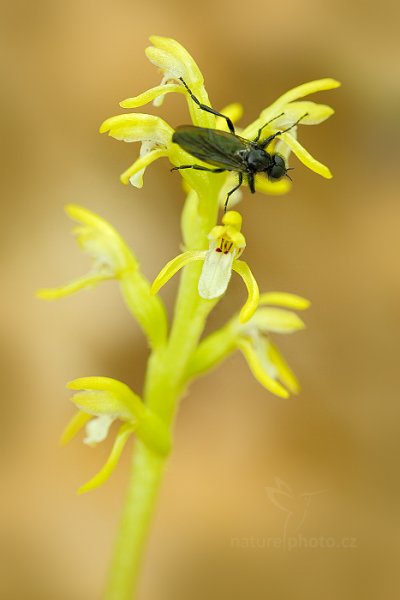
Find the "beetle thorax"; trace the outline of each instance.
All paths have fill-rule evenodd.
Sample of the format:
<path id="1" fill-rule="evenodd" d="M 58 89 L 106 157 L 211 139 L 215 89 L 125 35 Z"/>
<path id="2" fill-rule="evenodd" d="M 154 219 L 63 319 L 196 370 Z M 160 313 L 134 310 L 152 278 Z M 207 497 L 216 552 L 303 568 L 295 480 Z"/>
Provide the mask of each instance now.
<path id="1" fill-rule="evenodd" d="M 263 171 L 268 168 L 271 162 L 271 158 L 269 154 L 262 149 L 256 146 L 252 146 L 248 151 L 246 158 L 246 162 L 249 170 L 256 173 L 256 172 Z"/>

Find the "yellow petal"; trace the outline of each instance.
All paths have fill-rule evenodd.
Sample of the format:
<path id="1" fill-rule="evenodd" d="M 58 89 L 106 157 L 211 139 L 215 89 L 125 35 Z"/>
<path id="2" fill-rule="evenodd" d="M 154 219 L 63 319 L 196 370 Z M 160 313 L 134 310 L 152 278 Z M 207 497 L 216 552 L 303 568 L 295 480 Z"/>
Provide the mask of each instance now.
<path id="1" fill-rule="evenodd" d="M 131 180 L 135 175 L 141 171 L 144 171 L 146 167 L 156 160 L 163 157 L 168 156 L 168 149 L 158 149 L 150 152 L 139 158 L 125 171 L 121 174 L 120 179 L 123 184 L 127 185 L 131 182 L 133 184 Z M 135 187 L 142 187 L 142 180 L 137 180 Z"/>
<path id="2" fill-rule="evenodd" d="M 310 301 L 300 296 L 293 294 L 289 293 L 275 292 L 269 292 L 267 293 L 261 294 L 259 304 L 260 306 L 269 305 L 274 305 L 283 307 L 290 308 L 297 310 L 303 310 L 307 309 L 311 305 Z"/>
<path id="3" fill-rule="evenodd" d="M 183 77 L 188 85 L 193 84 L 202 84 L 204 80 L 201 72 L 194 60 L 187 50 L 175 40 L 170 38 L 153 35 L 149 38 L 153 46 L 146 48 L 145 53 L 149 60 L 159 68 L 168 76 L 177 79 Z"/>
<path id="4" fill-rule="evenodd" d="M 88 274 L 72 281 L 62 286 L 54 288 L 46 288 L 40 289 L 36 292 L 36 296 L 41 299 L 48 300 L 53 300 L 68 296 L 82 289 L 95 287 L 99 283 L 106 280 L 114 279 L 116 275 Z"/>
<path id="5" fill-rule="evenodd" d="M 240 312 L 239 319 L 241 323 L 248 321 L 254 314 L 258 306 L 259 300 L 259 289 L 256 281 L 249 267 L 246 262 L 239 260 L 235 260 L 231 268 L 238 273 L 242 278 L 246 286 L 248 293 L 248 298 Z"/>
<path id="6" fill-rule="evenodd" d="M 130 424 L 125 424 L 120 427 L 110 455 L 107 461 L 101 470 L 91 479 L 85 484 L 78 489 L 78 495 L 94 489 L 105 483 L 115 469 L 118 463 L 124 447 L 129 437 L 134 432 L 134 427 Z"/>
<path id="7" fill-rule="evenodd" d="M 73 396 L 72 400 L 77 406 L 93 415 L 99 415 L 106 414 L 124 419 L 141 418 L 145 411 L 145 408 L 140 397 L 132 391 L 130 387 L 118 380 L 112 378 L 95 376 L 75 379 L 67 384 L 67 388 L 78 392 Z"/>
<path id="8" fill-rule="evenodd" d="M 151 293 L 156 294 L 162 286 L 182 268 L 189 263 L 193 261 L 204 260 L 206 252 L 204 251 L 188 251 L 179 255 L 167 263 L 157 276 L 151 287 Z"/>
<path id="9" fill-rule="evenodd" d="M 253 321 L 262 332 L 273 332 L 285 334 L 301 330 L 305 328 L 305 324 L 296 313 L 284 309 L 274 308 L 259 308 L 253 318 Z"/>
<path id="10" fill-rule="evenodd" d="M 266 372 L 262 365 L 262 363 L 250 340 L 243 338 L 239 338 L 237 342 L 238 346 L 245 358 L 252 373 L 259 383 L 275 395 L 285 398 L 289 398 L 289 394 L 285 388 L 268 374 Z"/>
<path id="11" fill-rule="evenodd" d="M 269 195 L 282 195 L 288 193 L 290 190 L 292 185 L 291 181 L 287 178 L 283 178 L 280 180 L 275 182 L 269 181 L 265 175 L 256 175 L 255 185 L 256 191 Z"/>
<path id="12" fill-rule="evenodd" d="M 105 120 L 100 127 L 99 132 L 104 133 L 108 132 L 108 135 L 118 140 L 129 142 L 144 141 L 152 141 L 156 144 L 164 145 L 166 146 L 170 144 L 173 130 L 164 120 L 159 117 L 152 115 L 137 113 L 130 113 L 111 117 Z"/>
<path id="13" fill-rule="evenodd" d="M 135 97 L 129 98 L 124 100 L 119 103 L 122 108 L 134 108 L 145 105 L 149 103 L 158 97 L 169 93 L 174 92 L 178 93 L 185 94 L 184 88 L 179 84 L 164 84 L 152 88 Z"/>
<path id="14" fill-rule="evenodd" d="M 291 149 L 296 155 L 302 163 L 315 172 L 328 179 L 332 178 L 332 175 L 328 167 L 327 167 L 318 161 L 289 133 L 285 133 L 281 136 L 284 141 Z"/>
<path id="15" fill-rule="evenodd" d="M 242 118 L 243 112 L 243 106 L 239 103 L 231 103 L 225 107 L 220 111 L 223 115 L 228 117 L 234 124 Z M 228 131 L 226 119 L 217 116 L 215 126 L 216 124 L 216 129 L 224 130 Z"/>
<path id="16" fill-rule="evenodd" d="M 204 87 L 204 79 L 200 70 L 192 57 L 182 45 L 170 38 L 166 38 L 158 36 L 151 36 L 150 41 L 155 45 L 146 49 L 146 55 L 151 62 L 161 69 L 164 75 L 163 79 L 164 83 L 171 79 L 179 80 L 183 78 L 193 94 L 197 97 L 200 102 L 209 106 L 210 104 L 207 93 Z M 214 128 L 215 124 L 215 116 L 202 110 L 194 103 L 189 94 L 185 91 L 189 109 L 193 123 L 198 126 Z M 164 98 L 160 95 L 159 100 Z M 161 102 L 157 102 L 158 107 Z"/>
<path id="17" fill-rule="evenodd" d="M 290 90 L 278 98 L 274 103 L 274 105 L 282 105 L 296 100 L 317 92 L 333 89 L 340 87 L 341 83 L 335 79 L 329 78 L 322 78 L 324 79 L 315 80 L 302 84 Z"/>
<path id="18" fill-rule="evenodd" d="M 273 129 L 278 130 L 285 127 L 288 127 L 302 117 L 299 125 L 316 125 L 326 120 L 336 112 L 330 106 L 309 101 L 292 102 L 283 108 L 285 115 L 273 122 Z"/>
<path id="19" fill-rule="evenodd" d="M 65 428 L 60 439 L 60 444 L 65 445 L 71 441 L 76 435 L 86 424 L 93 416 L 82 411 L 77 411 L 71 419 Z"/>
<path id="20" fill-rule="evenodd" d="M 299 383 L 295 375 L 276 346 L 269 341 L 268 348 L 268 356 L 278 370 L 279 378 L 292 393 L 295 394 L 299 393 L 300 389 Z"/>

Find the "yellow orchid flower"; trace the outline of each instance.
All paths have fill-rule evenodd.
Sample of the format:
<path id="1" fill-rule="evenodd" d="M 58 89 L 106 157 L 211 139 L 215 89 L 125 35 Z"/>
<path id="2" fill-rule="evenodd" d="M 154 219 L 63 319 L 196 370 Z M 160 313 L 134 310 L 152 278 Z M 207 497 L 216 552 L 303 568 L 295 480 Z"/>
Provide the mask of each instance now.
<path id="1" fill-rule="evenodd" d="M 78 493 L 83 493 L 96 488 L 103 484 L 110 476 L 116 467 L 124 447 L 130 436 L 133 432 L 156 452 L 163 454 L 169 453 L 170 447 L 170 437 L 167 429 L 156 415 L 147 409 L 140 398 L 127 386 L 121 382 L 107 377 L 84 377 L 72 381 L 66 386 L 75 392 L 72 399 L 78 410 L 65 429 L 61 439 L 63 445 L 67 443 L 84 427 L 86 432 L 84 443 L 93 447 L 107 438 L 111 424 L 117 420 L 122 421 L 116 436 L 110 455 L 102 469 L 89 481 L 78 489 Z"/>
<path id="2" fill-rule="evenodd" d="M 166 94 L 173 92 L 185 95 L 193 124 L 202 127 L 227 130 L 227 124 L 225 119 L 200 109 L 192 98 L 188 88 L 200 103 L 210 106 L 202 75 L 192 56 L 175 40 L 153 35 L 150 39 L 153 45 L 146 49 L 146 54 L 150 61 L 162 71 L 163 75 L 161 84 L 135 97 L 129 98 L 119 104 L 124 108 L 137 108 L 152 101 L 159 107 Z M 141 187 L 143 183 L 143 174 L 146 167 L 159 158 L 166 156 L 175 167 L 184 164 L 194 164 L 194 159 L 171 141 L 173 130 L 163 119 L 149 115 L 136 113 L 128 115 L 119 115 L 106 120 L 100 127 L 100 133 L 108 132 L 115 139 L 127 141 L 141 141 L 142 144 L 138 159 L 121 175 L 121 181 L 125 184 L 131 183 L 134 187 Z M 238 133 L 245 139 L 252 140 L 256 137 L 258 130 L 268 123 L 263 129 L 261 140 L 289 127 L 301 119 L 299 125 L 314 125 L 322 123 L 335 112 L 329 106 L 301 99 L 308 95 L 338 87 L 341 83 L 331 78 L 326 78 L 309 82 L 291 89 L 262 111 L 256 120 Z M 274 139 L 268 147 L 268 151 L 281 154 L 287 167 L 291 151 L 310 169 L 326 178 L 332 178 L 330 170 L 310 154 L 297 139 L 298 125 Z M 266 177 L 258 175 L 256 179 L 256 189 L 264 193 L 277 195 L 286 193 L 292 185 L 287 177 L 278 181 L 271 181 Z M 241 117 L 242 107 L 237 103 L 229 106 L 226 110 L 226 114 L 233 122 Z M 219 180 L 225 189 L 232 189 L 234 185 L 235 175 L 231 173 L 225 173 Z M 183 178 L 190 183 L 206 177 L 210 181 L 210 176 L 204 174 L 181 172 Z"/>
<path id="3" fill-rule="evenodd" d="M 122 238 L 110 224 L 98 215 L 80 206 L 71 204 L 66 207 L 66 214 L 80 224 L 73 231 L 79 245 L 93 260 L 92 268 L 87 274 L 56 288 L 48 288 L 40 289 L 37 293 L 38 297 L 45 300 L 55 300 L 72 294 L 82 289 L 91 288 L 106 280 L 114 279 L 118 280 L 124 300 L 146 334 L 152 347 L 156 347 L 165 341 L 167 330 L 167 323 L 165 310 L 159 298 L 151 297 L 149 284 L 140 271 L 138 262 Z"/>
<path id="4" fill-rule="evenodd" d="M 264 387 L 277 396 L 287 398 L 290 393 L 297 394 L 300 388 L 296 377 L 274 343 L 270 340 L 269 333 L 289 334 L 304 329 L 305 324 L 294 312 L 285 309 L 304 310 L 310 306 L 309 301 L 297 295 L 277 292 L 270 292 L 260 296 L 259 307 L 252 318 L 244 324 L 236 316 L 222 328 L 206 337 L 200 344 L 194 353 L 187 369 L 187 378 L 191 379 L 204 373 L 215 366 L 237 349 L 241 351 L 248 364 L 253 375 Z"/>
<path id="5" fill-rule="evenodd" d="M 233 271 L 237 272 L 242 278 L 248 291 L 248 298 L 240 313 L 240 321 L 245 322 L 249 320 L 257 309 L 259 298 L 259 292 L 257 283 L 247 263 L 238 259 L 246 246 L 245 237 L 241 232 L 242 218 L 237 211 L 229 211 L 223 215 L 222 221 L 223 225 L 214 227 L 208 236 L 209 250 L 192 250 L 184 252 L 168 262 L 153 282 L 151 290 L 154 294 L 179 270 L 189 263 L 200 260 L 204 262 L 198 285 L 198 291 L 201 298 L 209 300 L 221 297 L 226 291 Z"/>

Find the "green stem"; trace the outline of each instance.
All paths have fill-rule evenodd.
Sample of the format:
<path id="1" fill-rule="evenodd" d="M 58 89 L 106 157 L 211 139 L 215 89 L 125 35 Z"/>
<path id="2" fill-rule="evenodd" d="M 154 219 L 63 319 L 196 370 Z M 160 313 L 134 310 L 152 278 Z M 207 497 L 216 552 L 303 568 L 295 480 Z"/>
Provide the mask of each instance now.
<path id="1" fill-rule="evenodd" d="M 165 457 L 156 454 L 138 440 L 135 449 L 133 457 L 132 473 L 128 489 L 127 497 L 120 524 L 110 576 L 105 596 L 105 600 L 131 600 L 137 583 L 141 556 L 151 520 L 161 481 L 165 462 Z"/>
<path id="2" fill-rule="evenodd" d="M 189 266 L 182 275 L 180 289 L 177 300 L 176 315 L 167 348 L 162 352 L 153 353 L 149 361 L 146 378 L 144 399 L 147 406 L 157 414 L 171 430 L 184 387 L 184 376 L 188 362 L 196 346 L 204 328 L 206 319 L 216 302 L 202 300 L 198 294 L 199 265 L 194 264 Z M 134 452 L 133 467 L 113 560 L 105 600 L 131 600 L 137 587 L 140 563 L 156 500 L 167 456 L 154 453 L 143 444 L 138 442 Z"/>
<path id="3" fill-rule="evenodd" d="M 202 264 L 192 263 L 186 267 L 182 274 L 174 314 L 174 319 L 169 338 L 165 347 L 153 351 L 148 363 L 143 399 L 147 407 L 155 413 L 166 425 L 170 431 L 186 384 L 187 367 L 204 329 L 207 317 L 218 300 L 203 300 L 198 293 L 198 285 Z M 167 455 L 157 454 L 138 440 L 135 450 L 127 496 L 119 529 L 105 600 L 133 600 L 138 584 L 140 564 L 162 477 Z M 183 236 L 186 242 L 190 241 L 190 247 L 201 248 L 206 243 L 208 231 L 216 224 L 218 188 L 197 198 L 187 199 L 186 212 L 191 205 L 192 219 L 187 220 L 187 228 L 183 223 Z M 194 229 L 190 223 L 194 218 L 198 225 Z"/>

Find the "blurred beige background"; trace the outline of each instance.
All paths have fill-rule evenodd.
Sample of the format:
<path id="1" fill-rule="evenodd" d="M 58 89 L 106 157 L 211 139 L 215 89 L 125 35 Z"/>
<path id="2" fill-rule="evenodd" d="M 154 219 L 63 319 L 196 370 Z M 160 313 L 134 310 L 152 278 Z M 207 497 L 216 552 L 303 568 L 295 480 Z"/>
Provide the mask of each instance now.
<path id="1" fill-rule="evenodd" d="M 326 181 L 296 163 L 294 188 L 286 198 L 247 195 L 241 207 L 248 243 L 246 258 L 264 289 L 296 292 L 312 299 L 305 332 L 278 341 L 303 384 L 300 397 L 286 401 L 270 396 L 253 379 L 239 355 L 193 386 L 183 403 L 177 423 L 175 450 L 169 465 L 143 569 L 141 600 L 219 599 L 394 599 L 399 597 L 399 367 L 400 304 L 398 163 L 399 81 L 398 6 L 393 2 L 295 1 L 284 2 L 131 2 L 120 0 L 71 0 L 67 2 L 5 0 L 2 4 L 2 222 L 2 376 L 0 597 L 9 600 L 93 600 L 100 597 L 127 478 L 129 451 L 106 487 L 79 498 L 74 490 L 98 469 L 110 446 L 91 451 L 77 440 L 63 450 L 57 446 L 58 435 L 72 412 L 64 382 L 78 376 L 100 374 L 119 378 L 140 391 L 147 353 L 143 337 L 121 303 L 117 288 L 111 283 L 53 304 L 34 299 L 35 288 L 59 284 L 84 271 L 88 263 L 75 246 L 62 205 L 78 202 L 108 218 L 135 249 L 150 279 L 179 247 L 179 215 L 183 198 L 178 177 L 170 175 L 168 162 L 160 160 L 149 169 L 142 191 L 120 185 L 118 176 L 134 158 L 137 148 L 97 135 L 101 120 L 119 112 L 118 101 L 155 85 L 161 77 L 143 55 L 151 33 L 174 37 L 187 47 L 203 71 L 211 101 L 216 108 L 238 100 L 245 106 L 244 125 L 285 90 L 308 80 L 330 76 L 342 80 L 343 88 L 314 97 L 335 107 L 336 115 L 321 127 L 301 130 L 307 148 L 334 170 L 334 180 Z M 242 283 L 235 281 L 213 317 L 215 327 L 243 301 Z M 183 123 L 188 115 L 182 98 L 169 96 L 160 113 L 172 126 Z M 293 496 L 287 513 L 269 497 L 267 488 L 289 485 Z M 296 547 L 278 548 L 285 524 Z M 176 284 L 170 283 L 163 295 L 171 308 Z"/>

